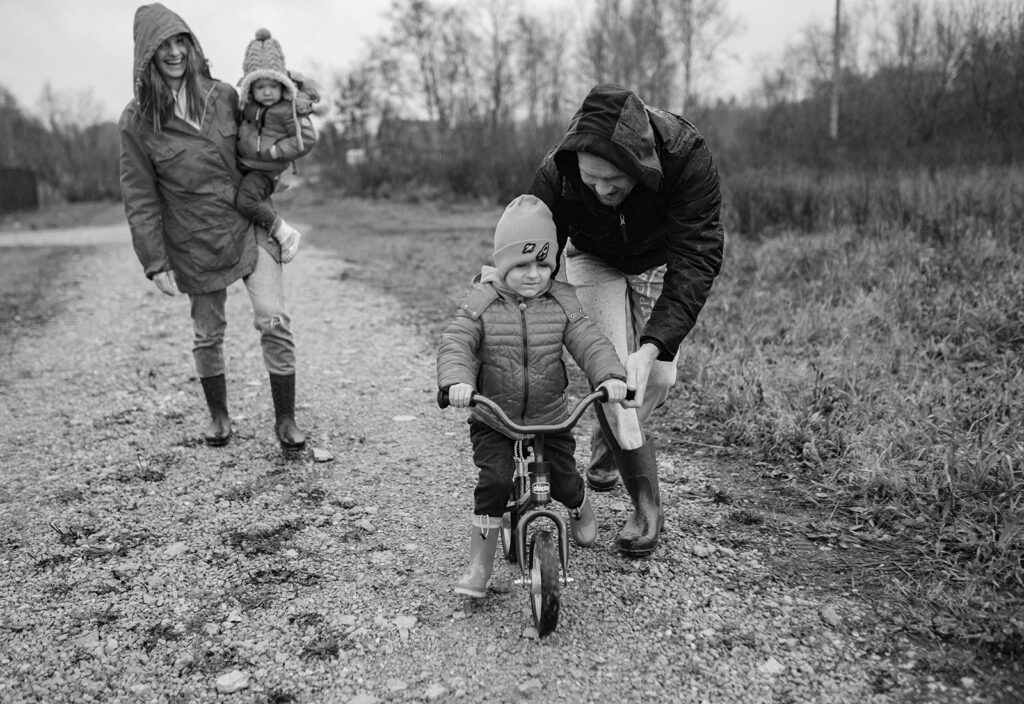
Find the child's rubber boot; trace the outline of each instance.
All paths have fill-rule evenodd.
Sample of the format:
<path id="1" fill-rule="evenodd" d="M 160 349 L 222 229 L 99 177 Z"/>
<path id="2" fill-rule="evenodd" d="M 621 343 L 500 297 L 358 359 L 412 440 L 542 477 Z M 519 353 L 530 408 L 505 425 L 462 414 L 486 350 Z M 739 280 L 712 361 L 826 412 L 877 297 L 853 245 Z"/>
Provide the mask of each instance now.
<path id="1" fill-rule="evenodd" d="M 576 544 L 581 547 L 591 547 L 597 539 L 597 525 L 596 516 L 589 498 L 588 490 L 584 496 L 583 502 L 577 507 L 569 510 L 569 519 L 570 532 Z"/>
<path id="2" fill-rule="evenodd" d="M 471 533 L 470 563 L 463 574 L 454 586 L 455 593 L 475 598 L 485 598 L 487 586 L 493 569 L 494 557 L 502 518 L 483 515 L 474 515 Z"/>
<path id="3" fill-rule="evenodd" d="M 226 392 L 226 380 L 224 374 L 200 378 L 206 401 L 210 412 L 211 420 L 204 433 L 204 440 L 207 445 L 214 447 L 220 447 L 227 444 L 232 434 L 232 430 L 227 407 Z"/>

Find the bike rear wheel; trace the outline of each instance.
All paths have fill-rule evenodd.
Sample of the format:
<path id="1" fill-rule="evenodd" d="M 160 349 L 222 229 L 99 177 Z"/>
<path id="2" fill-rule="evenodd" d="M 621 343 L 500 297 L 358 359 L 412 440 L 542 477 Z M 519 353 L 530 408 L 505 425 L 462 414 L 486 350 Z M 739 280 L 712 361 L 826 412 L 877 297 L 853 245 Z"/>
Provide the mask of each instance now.
<path id="1" fill-rule="evenodd" d="M 530 547 L 530 602 L 536 628 L 540 637 L 550 634 L 557 627 L 560 606 L 559 558 L 557 548 L 549 531 L 543 530 L 534 533 Z"/>

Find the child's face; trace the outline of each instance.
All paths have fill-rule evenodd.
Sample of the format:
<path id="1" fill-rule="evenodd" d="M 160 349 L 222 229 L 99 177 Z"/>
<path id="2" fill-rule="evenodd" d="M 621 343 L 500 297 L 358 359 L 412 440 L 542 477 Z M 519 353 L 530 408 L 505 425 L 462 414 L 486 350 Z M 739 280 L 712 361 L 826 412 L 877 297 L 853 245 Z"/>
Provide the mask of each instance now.
<path id="1" fill-rule="evenodd" d="M 282 96 L 282 88 L 281 83 L 272 79 L 262 78 L 253 82 L 251 89 L 252 96 L 256 102 L 265 107 L 270 107 L 279 101 Z"/>
<path id="2" fill-rule="evenodd" d="M 510 269 L 506 275 L 505 282 L 509 288 L 524 298 L 531 298 L 540 294 L 549 282 L 553 269 L 549 263 L 532 261 L 528 263 L 518 265 Z"/>

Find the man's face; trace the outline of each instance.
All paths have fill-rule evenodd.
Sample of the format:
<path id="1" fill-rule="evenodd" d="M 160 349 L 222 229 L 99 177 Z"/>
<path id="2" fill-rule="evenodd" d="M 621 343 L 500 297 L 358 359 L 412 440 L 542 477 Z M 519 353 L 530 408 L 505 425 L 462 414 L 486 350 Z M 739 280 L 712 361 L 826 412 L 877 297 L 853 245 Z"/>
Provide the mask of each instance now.
<path id="1" fill-rule="evenodd" d="M 636 184 L 636 179 L 626 173 L 606 160 L 591 154 L 579 151 L 578 156 L 579 170 L 583 183 L 594 192 L 600 202 L 607 206 L 616 207 L 624 201 Z"/>

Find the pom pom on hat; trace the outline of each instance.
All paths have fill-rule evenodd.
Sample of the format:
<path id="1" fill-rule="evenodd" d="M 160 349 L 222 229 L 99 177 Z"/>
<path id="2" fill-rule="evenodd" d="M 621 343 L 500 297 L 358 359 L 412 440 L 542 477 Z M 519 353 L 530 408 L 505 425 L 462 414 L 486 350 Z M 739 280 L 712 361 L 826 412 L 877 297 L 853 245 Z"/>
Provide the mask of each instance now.
<path id="1" fill-rule="evenodd" d="M 502 280 L 513 267 L 535 261 L 550 263 L 553 268 L 558 250 L 556 230 L 551 212 L 543 201 L 531 195 L 522 195 L 513 200 L 506 208 L 496 227 L 494 239 L 494 263 Z"/>

